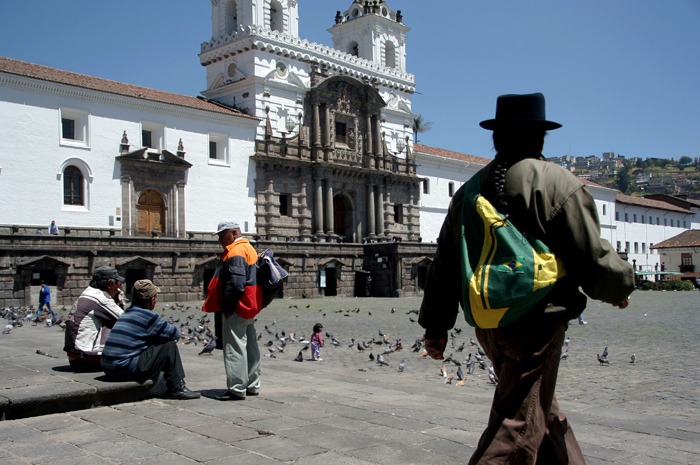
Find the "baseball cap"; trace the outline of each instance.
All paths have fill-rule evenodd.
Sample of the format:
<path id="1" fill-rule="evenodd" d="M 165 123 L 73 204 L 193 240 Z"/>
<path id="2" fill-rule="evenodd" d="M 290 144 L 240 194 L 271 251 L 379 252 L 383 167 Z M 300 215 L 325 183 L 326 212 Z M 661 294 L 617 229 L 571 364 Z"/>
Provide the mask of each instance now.
<path id="1" fill-rule="evenodd" d="M 135 282 L 132 288 L 132 298 L 140 300 L 146 300 L 150 299 L 158 294 L 161 290 L 156 286 L 150 280 L 146 279 L 142 279 Z"/>
<path id="2" fill-rule="evenodd" d="M 98 281 L 108 279 L 112 279 L 117 280 L 121 282 L 125 282 L 125 278 L 119 275 L 116 269 L 108 266 L 101 266 L 96 268 L 94 272 L 92 277 L 92 281 Z"/>
<path id="3" fill-rule="evenodd" d="M 225 219 L 220 221 L 217 228 L 217 231 L 211 235 L 217 235 L 221 233 L 222 232 L 233 229 L 240 229 L 240 226 L 234 221 L 229 219 Z"/>

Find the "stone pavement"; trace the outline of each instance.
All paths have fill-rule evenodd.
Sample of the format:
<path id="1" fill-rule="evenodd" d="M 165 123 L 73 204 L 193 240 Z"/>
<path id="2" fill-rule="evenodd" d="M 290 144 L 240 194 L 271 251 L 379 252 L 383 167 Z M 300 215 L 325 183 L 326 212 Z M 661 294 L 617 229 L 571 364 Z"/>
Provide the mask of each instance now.
<path id="1" fill-rule="evenodd" d="M 302 345 L 292 343 L 264 359 L 262 394 L 239 402 L 220 402 L 211 397 L 223 391 L 225 381 L 221 352 L 199 356 L 201 345 L 180 345 L 189 388 L 202 392 L 202 399 L 187 401 L 146 398 L 150 386 L 102 382 L 98 373 L 77 375 L 69 371 L 61 350 L 63 334 L 60 328 L 26 325 L 0 337 L 0 410 L 6 420 L 0 422 L 0 460 L 4 465 L 31 464 L 229 464 L 410 464 L 466 462 L 486 423 L 493 390 L 485 371 L 477 369 L 462 387 L 442 381 L 439 362 L 418 356 L 409 348 L 422 331 L 415 321 L 420 298 L 378 299 L 326 298 L 276 301 L 260 315 L 257 325 L 261 350 L 268 355 L 268 340 L 279 346 L 274 333 L 294 331 L 309 338 L 313 324 L 318 321 L 341 342 L 335 347 L 327 337 L 321 362 L 293 362 Z M 562 361 L 557 392 L 562 409 L 567 413 L 589 464 L 694 464 L 700 462 L 699 370 L 696 357 L 699 352 L 697 292 L 636 292 L 627 311 L 592 302 L 585 314 L 589 325 L 569 327 L 569 357 Z M 370 361 L 368 352 L 380 353 L 384 345 L 358 352 L 355 342 L 379 339 L 378 331 L 403 341 L 404 350 L 386 355 L 389 367 Z M 448 349 L 458 361 L 475 349 L 468 341 L 475 335 L 460 316 L 454 346 Z M 194 305 L 158 309 L 187 321 L 187 315 L 201 316 Z M 595 356 L 608 346 L 610 366 L 599 366 Z M 405 360 L 405 371 L 398 373 L 399 360 Z M 637 362 L 628 363 L 633 352 Z"/>

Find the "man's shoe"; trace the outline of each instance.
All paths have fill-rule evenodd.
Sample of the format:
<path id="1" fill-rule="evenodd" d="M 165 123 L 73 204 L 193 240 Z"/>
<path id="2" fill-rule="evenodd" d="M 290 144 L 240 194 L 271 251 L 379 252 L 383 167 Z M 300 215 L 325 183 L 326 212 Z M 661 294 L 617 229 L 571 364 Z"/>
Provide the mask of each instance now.
<path id="1" fill-rule="evenodd" d="M 246 394 L 249 396 L 259 396 L 260 392 L 259 390 L 252 390 L 250 389 L 246 391 Z"/>
<path id="2" fill-rule="evenodd" d="M 181 383 L 173 387 L 169 388 L 165 395 L 166 398 L 182 400 L 197 399 L 201 397 L 200 393 L 192 391 L 186 387 L 185 383 L 181 381 Z"/>
<path id="3" fill-rule="evenodd" d="M 245 396 L 242 396 L 229 390 L 228 390 L 222 395 L 218 395 L 214 397 L 216 400 L 225 401 L 232 401 L 245 400 Z"/>

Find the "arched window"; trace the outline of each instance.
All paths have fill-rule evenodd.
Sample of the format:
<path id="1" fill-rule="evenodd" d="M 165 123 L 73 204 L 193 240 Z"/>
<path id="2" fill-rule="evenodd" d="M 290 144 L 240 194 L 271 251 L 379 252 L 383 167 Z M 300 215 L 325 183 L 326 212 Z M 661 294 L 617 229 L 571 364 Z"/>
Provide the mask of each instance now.
<path id="1" fill-rule="evenodd" d="M 226 34 L 230 34 L 237 31 L 237 7 L 236 0 L 230 0 L 226 3 L 225 16 L 225 28 Z"/>
<path id="2" fill-rule="evenodd" d="M 348 49 L 348 53 L 354 56 L 359 57 L 359 47 L 357 43 L 358 42 L 352 42 L 350 43 Z"/>
<path id="3" fill-rule="evenodd" d="M 84 178 L 80 169 L 73 165 L 69 165 L 64 169 L 63 176 L 64 198 L 64 205 L 73 205 L 84 206 L 85 204 L 84 187 Z"/>
<path id="4" fill-rule="evenodd" d="M 275 0 L 270 1 L 269 21 L 271 30 L 280 32 L 284 32 L 284 21 L 283 10 L 282 6 L 279 1 Z"/>
<path id="5" fill-rule="evenodd" d="M 389 68 L 396 68 L 396 49 L 394 43 L 388 40 L 385 44 L 385 66 Z"/>

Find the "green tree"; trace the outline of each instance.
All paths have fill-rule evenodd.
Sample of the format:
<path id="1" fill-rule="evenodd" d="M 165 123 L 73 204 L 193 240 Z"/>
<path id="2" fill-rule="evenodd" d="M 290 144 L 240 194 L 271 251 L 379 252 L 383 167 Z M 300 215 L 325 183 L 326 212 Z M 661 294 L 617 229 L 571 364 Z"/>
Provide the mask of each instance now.
<path id="1" fill-rule="evenodd" d="M 418 143 L 418 134 L 426 132 L 431 129 L 432 123 L 425 120 L 423 116 L 419 114 L 414 116 L 413 125 L 413 133 L 414 143 Z"/>
<path id="2" fill-rule="evenodd" d="M 683 167 L 684 166 L 688 166 L 692 164 L 693 162 L 692 158 L 688 156 L 681 156 L 679 160 L 679 166 Z"/>
<path id="3" fill-rule="evenodd" d="M 632 181 L 631 182 L 630 169 L 628 166 L 625 166 L 617 173 L 616 182 L 617 189 L 621 191 L 622 193 L 629 194 Z"/>

